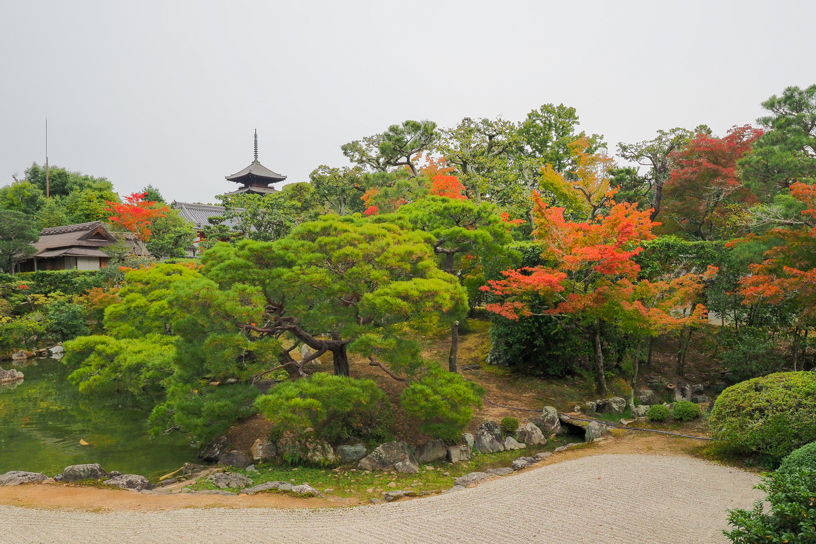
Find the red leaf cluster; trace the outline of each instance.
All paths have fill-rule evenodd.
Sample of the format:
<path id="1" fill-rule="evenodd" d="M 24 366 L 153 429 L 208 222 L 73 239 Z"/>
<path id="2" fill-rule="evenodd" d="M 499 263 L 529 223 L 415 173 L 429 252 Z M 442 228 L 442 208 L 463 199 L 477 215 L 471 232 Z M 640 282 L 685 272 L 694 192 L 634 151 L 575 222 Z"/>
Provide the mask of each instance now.
<path id="1" fill-rule="evenodd" d="M 106 201 L 107 209 L 112 214 L 108 219 L 112 222 L 118 223 L 133 234 L 139 240 L 144 243 L 150 240 L 152 223 L 156 218 L 166 216 L 169 210 L 166 206 L 156 207 L 156 201 L 145 201 L 146 192 L 144 193 L 134 193 L 126 197 L 124 203 Z"/>

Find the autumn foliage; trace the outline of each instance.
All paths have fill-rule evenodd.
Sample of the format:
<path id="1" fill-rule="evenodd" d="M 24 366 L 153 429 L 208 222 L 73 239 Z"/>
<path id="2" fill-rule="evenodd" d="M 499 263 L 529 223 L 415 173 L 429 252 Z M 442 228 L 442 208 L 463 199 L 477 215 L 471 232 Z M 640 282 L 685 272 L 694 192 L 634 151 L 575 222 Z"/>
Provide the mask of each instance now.
<path id="1" fill-rule="evenodd" d="M 464 187 L 457 177 L 441 174 L 437 174 L 432 179 L 432 183 L 430 191 L 430 195 L 446 197 L 457 200 L 466 200 L 466 196 L 462 194 Z"/>
<path id="2" fill-rule="evenodd" d="M 156 207 L 156 201 L 145 201 L 146 193 L 133 193 L 125 198 L 125 203 L 120 203 L 106 201 L 107 209 L 111 214 L 109 220 L 119 224 L 132 233 L 140 242 L 145 243 L 150 240 L 152 222 L 157 218 L 166 216 L 168 210 L 167 206 Z"/>

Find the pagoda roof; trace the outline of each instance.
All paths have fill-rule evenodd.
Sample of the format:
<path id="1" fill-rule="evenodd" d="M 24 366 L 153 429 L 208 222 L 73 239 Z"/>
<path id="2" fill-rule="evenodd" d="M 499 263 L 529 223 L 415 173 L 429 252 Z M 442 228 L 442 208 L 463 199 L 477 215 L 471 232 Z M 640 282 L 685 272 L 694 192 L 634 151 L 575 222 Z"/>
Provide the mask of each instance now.
<path id="1" fill-rule="evenodd" d="M 286 176 L 277 173 L 265 167 L 255 159 L 249 166 L 234 174 L 226 177 L 226 180 L 245 184 L 243 185 L 268 185 L 272 183 L 286 180 Z"/>

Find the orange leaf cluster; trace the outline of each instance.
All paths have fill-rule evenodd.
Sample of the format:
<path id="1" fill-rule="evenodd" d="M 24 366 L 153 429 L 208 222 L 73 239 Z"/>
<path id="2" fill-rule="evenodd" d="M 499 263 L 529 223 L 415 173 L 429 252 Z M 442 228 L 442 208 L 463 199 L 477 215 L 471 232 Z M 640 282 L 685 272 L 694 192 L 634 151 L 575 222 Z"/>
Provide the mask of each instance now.
<path id="1" fill-rule="evenodd" d="M 432 185 L 430 190 L 430 194 L 433 195 L 445 197 L 457 200 L 467 200 L 466 196 L 462 194 L 464 187 L 460 181 L 454 176 L 450 176 L 442 174 L 437 174 L 432 179 Z"/>
<path id="2" fill-rule="evenodd" d="M 126 197 L 125 203 L 118 203 L 106 201 L 107 206 L 106 210 L 112 214 L 108 219 L 113 222 L 120 224 L 142 242 L 146 242 L 150 240 L 152 223 L 156 218 L 166 216 L 169 210 L 166 206 L 155 207 L 156 201 L 145 201 L 146 192 L 144 193 L 134 193 Z"/>

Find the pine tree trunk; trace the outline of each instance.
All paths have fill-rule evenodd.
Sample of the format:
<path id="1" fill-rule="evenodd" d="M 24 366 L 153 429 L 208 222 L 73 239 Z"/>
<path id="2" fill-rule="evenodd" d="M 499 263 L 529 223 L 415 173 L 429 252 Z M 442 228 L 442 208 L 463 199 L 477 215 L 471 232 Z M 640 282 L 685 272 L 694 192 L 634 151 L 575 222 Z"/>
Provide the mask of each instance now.
<path id="1" fill-rule="evenodd" d="M 449 371 L 454 373 L 458 373 L 458 364 L 457 360 L 458 346 L 458 330 L 459 322 L 455 321 L 451 326 L 451 345 L 449 359 Z"/>
<path id="2" fill-rule="evenodd" d="M 600 397 L 606 397 L 606 391 L 605 372 L 600 331 L 600 323 L 596 321 L 592 336 L 594 352 L 594 357 L 596 376 L 596 387 Z"/>
<path id="3" fill-rule="evenodd" d="M 347 351 L 347 343 L 343 343 L 330 348 L 333 356 L 334 375 L 339 376 L 344 376 L 348 377 L 350 373 L 349 363 Z"/>

